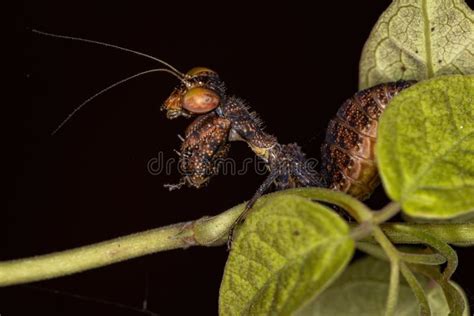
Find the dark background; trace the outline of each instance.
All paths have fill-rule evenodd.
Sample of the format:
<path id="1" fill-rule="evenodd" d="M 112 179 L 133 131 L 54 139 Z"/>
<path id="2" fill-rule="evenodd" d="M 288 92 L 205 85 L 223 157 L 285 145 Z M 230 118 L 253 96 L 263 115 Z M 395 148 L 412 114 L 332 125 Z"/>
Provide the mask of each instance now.
<path id="1" fill-rule="evenodd" d="M 208 187 L 198 190 L 187 188 L 169 193 L 162 184 L 177 182 L 179 174 L 152 176 L 147 171 L 146 162 L 163 150 L 165 158 L 176 157 L 172 150 L 179 147 L 177 136 L 190 122 L 183 119 L 168 121 L 159 108 L 178 81 L 166 74 L 153 74 L 137 79 L 98 98 L 88 105 L 55 136 L 50 136 L 51 131 L 82 101 L 107 85 L 134 73 L 157 66 L 152 61 L 125 53 L 82 43 L 48 38 L 30 34 L 28 28 L 103 41 L 145 52 L 164 59 L 184 72 L 195 66 L 207 66 L 219 72 L 232 93 L 247 99 L 282 143 L 297 142 L 312 156 L 317 157 L 327 123 L 341 103 L 357 91 L 358 63 L 362 47 L 374 23 L 391 1 L 360 0 L 277 4 L 273 2 L 250 5 L 242 2 L 189 3 L 174 1 L 134 1 L 102 3 L 94 2 L 28 2 L 16 8 L 14 58 L 7 61 L 13 73 L 5 90 L 4 107 L 8 139 L 4 144 L 7 213 L 1 223 L 1 260 L 42 254 L 88 244 L 160 226 L 216 214 L 250 197 L 265 177 L 250 173 L 240 176 L 220 176 L 213 179 Z M 0 295 L 0 314 L 8 315 L 139 315 L 143 300 L 147 297 L 148 309 L 160 315 L 195 314 L 216 315 L 219 285 L 227 255 L 224 247 L 212 248 L 192 248 L 161 253 L 59 279 L 3 289 Z M 472 249 L 459 250 L 460 265 L 455 277 L 473 301 L 474 283 Z M 239 161 L 252 155 L 245 145 L 235 143 L 230 154 Z M 387 202 L 380 190 L 369 203 L 379 208 Z"/>

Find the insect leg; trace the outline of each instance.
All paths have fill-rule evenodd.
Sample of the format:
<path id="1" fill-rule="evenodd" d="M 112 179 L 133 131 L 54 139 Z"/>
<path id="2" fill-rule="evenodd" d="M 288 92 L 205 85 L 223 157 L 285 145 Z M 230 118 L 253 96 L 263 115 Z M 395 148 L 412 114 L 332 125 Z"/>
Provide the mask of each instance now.
<path id="1" fill-rule="evenodd" d="M 273 183 L 278 177 L 280 173 L 278 170 L 272 170 L 265 180 L 260 186 L 249 201 L 247 203 L 243 211 L 235 221 L 230 229 L 227 244 L 228 249 L 230 250 L 233 239 L 234 232 L 236 227 L 243 222 L 252 210 L 252 208 L 257 200 L 271 187 Z"/>
<path id="2" fill-rule="evenodd" d="M 179 182 L 175 184 L 164 184 L 163 186 L 166 188 L 170 191 L 172 191 L 180 189 L 182 186 L 186 184 L 185 178 L 181 178 Z"/>
<path id="3" fill-rule="evenodd" d="M 172 190 L 181 188 L 185 184 L 192 187 L 199 188 L 207 184 L 211 177 L 218 173 L 219 163 L 223 158 L 227 157 L 230 145 L 228 142 L 228 136 L 230 128 L 230 122 L 224 118 L 218 116 L 213 112 L 197 117 L 186 129 L 185 136 L 178 154 L 180 156 L 179 163 L 180 171 L 183 175 L 180 182 L 175 185 L 165 185 L 168 189 Z"/>

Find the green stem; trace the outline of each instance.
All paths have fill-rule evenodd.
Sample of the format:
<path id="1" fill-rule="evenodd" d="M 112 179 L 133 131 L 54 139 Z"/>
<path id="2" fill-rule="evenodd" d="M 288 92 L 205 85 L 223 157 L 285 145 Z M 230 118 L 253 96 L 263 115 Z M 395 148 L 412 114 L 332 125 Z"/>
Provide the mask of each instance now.
<path id="1" fill-rule="evenodd" d="M 386 309 L 385 315 L 390 316 L 395 314 L 398 299 L 399 289 L 400 261 L 397 250 L 379 227 L 373 227 L 373 235 L 376 241 L 378 242 L 385 252 L 390 261 L 390 275 L 389 290 L 387 298 Z"/>
<path id="2" fill-rule="evenodd" d="M 437 267 L 431 266 L 414 265 L 410 265 L 410 269 L 418 273 L 422 274 L 431 279 L 437 282 L 441 287 L 448 303 L 450 310 L 450 316 L 460 316 L 469 314 L 469 306 L 466 299 L 457 288 L 454 283 L 448 280 L 438 271 Z"/>
<path id="3" fill-rule="evenodd" d="M 245 206 L 245 202 L 213 217 L 206 217 L 194 221 L 172 225 L 122 237 L 86 246 L 40 256 L 15 260 L 0 262 L 0 286 L 5 286 L 54 278 L 84 271 L 157 252 L 194 246 L 217 246 L 225 244 L 229 230 Z M 405 227 L 415 227 L 421 231 L 435 236 L 443 242 L 459 245 L 474 245 L 474 223 L 460 224 L 415 224 L 403 223 L 397 224 L 388 223 L 380 225 L 383 231 L 393 243 L 410 244 L 419 243 L 418 239 L 399 231 L 394 225 Z M 256 202 L 255 208 L 272 196 L 284 194 L 295 194 L 300 196 L 323 201 L 332 202 L 334 198 L 342 208 L 355 201 L 351 197 L 345 197 L 342 193 L 321 189 L 307 188 L 275 192 L 264 196 Z M 356 200 L 356 205 L 351 208 L 359 220 L 371 216 L 364 205 Z M 366 227 L 362 225 L 363 229 L 355 232 L 360 237 L 368 234 L 373 227 Z M 374 242 L 369 236 L 363 241 Z"/>
<path id="4" fill-rule="evenodd" d="M 350 235 L 351 237 L 354 241 L 358 241 L 363 240 L 368 238 L 372 235 L 372 231 L 374 226 L 371 221 L 365 221 L 367 222 L 362 222 L 361 224 L 354 227 L 352 227 Z"/>
<path id="5" fill-rule="evenodd" d="M 420 305 L 420 316 L 427 316 L 431 315 L 430 307 L 422 286 L 417 279 L 410 269 L 406 265 L 403 261 L 400 266 L 402 274 L 414 293 Z"/>
<path id="6" fill-rule="evenodd" d="M 372 211 L 364 204 L 359 200 L 344 193 L 327 189 L 321 188 L 312 188 L 298 188 L 282 191 L 286 194 L 295 194 L 304 197 L 319 201 L 330 203 L 338 206 L 342 208 L 350 214 L 357 222 L 361 223 L 366 221 L 370 221 L 373 217 Z"/>
<path id="7" fill-rule="evenodd" d="M 385 222 L 400 212 L 400 205 L 396 202 L 391 202 L 388 204 L 383 208 L 379 211 L 375 212 L 374 218 L 373 220 L 374 224 L 380 224 Z"/>
<path id="8" fill-rule="evenodd" d="M 400 230 L 395 226 L 400 226 L 408 228 L 413 228 L 417 230 L 434 236 L 443 242 L 457 246 L 474 246 L 474 223 L 454 223 L 450 224 L 436 223 L 427 224 L 411 223 L 382 223 L 380 226 L 392 242 L 396 244 L 418 244 L 419 240 Z M 359 225 L 350 223 L 351 227 L 356 227 Z M 363 241 L 375 242 L 369 238 Z"/>
<path id="9" fill-rule="evenodd" d="M 401 260 L 407 263 L 415 264 L 430 265 L 440 265 L 446 262 L 446 259 L 441 255 L 437 253 L 426 254 L 424 253 L 408 253 L 399 251 L 399 255 Z M 388 258 L 385 253 L 381 247 L 373 243 L 365 242 L 357 242 L 356 245 L 359 250 L 379 259 L 388 260 Z"/>
<path id="10" fill-rule="evenodd" d="M 420 242 L 425 244 L 433 248 L 437 251 L 447 259 L 447 265 L 444 271 L 443 275 L 446 280 L 449 280 L 455 271 L 457 267 L 458 263 L 458 258 L 456 252 L 445 242 L 440 240 L 433 235 L 419 230 L 414 227 L 408 227 L 401 225 L 394 225 L 392 226 L 396 231 L 401 232 L 413 237 Z"/>
<path id="11" fill-rule="evenodd" d="M 153 253 L 174 249 L 185 248 L 192 246 L 217 246 L 225 243 L 230 229 L 239 215 L 244 210 L 245 202 L 213 217 L 206 217 L 193 221 L 171 225 L 94 244 L 63 251 L 35 257 L 0 262 L 0 287 L 49 279 L 80 272 L 104 266 Z M 293 194 L 309 198 L 326 200 L 332 197 L 346 201 L 352 201 L 353 197 L 344 198 L 342 193 L 333 194 L 331 190 L 307 188 L 302 190 L 293 190 L 281 191 L 265 195 L 256 202 L 256 208 L 269 198 L 280 195 Z"/>
<path id="12" fill-rule="evenodd" d="M 221 245 L 225 242 L 228 229 L 243 210 L 244 204 L 241 204 L 215 217 L 207 217 L 194 221 L 181 223 L 142 232 L 90 245 L 54 253 L 29 258 L 0 262 L 0 286 L 6 286 L 48 279 L 71 274 L 104 266 L 153 253 L 172 249 L 185 248 L 198 245 L 203 246 L 210 246 Z"/>
<path id="13" fill-rule="evenodd" d="M 406 264 L 403 260 L 407 260 L 415 259 L 414 255 L 406 254 L 399 252 L 379 227 L 375 227 L 373 232 L 373 236 L 383 249 L 383 252 L 378 250 L 378 246 L 358 242 L 358 248 L 373 254 L 377 257 L 384 259 L 384 257 L 389 258 L 391 265 L 391 271 L 389 289 L 387 300 L 386 315 L 392 315 L 395 313 L 398 296 L 399 278 L 400 270 L 414 293 L 420 305 L 420 309 L 421 315 L 429 315 L 431 314 L 429 305 L 425 294 L 423 288 Z M 418 260 L 423 258 L 420 254 L 415 258 Z"/>

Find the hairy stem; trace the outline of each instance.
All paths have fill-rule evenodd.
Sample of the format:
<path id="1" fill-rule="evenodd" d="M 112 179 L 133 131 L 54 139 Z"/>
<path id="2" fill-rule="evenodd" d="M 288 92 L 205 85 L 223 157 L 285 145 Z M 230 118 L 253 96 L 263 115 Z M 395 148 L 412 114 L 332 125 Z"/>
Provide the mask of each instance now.
<path id="1" fill-rule="evenodd" d="M 297 188 L 279 192 L 284 192 L 287 194 L 293 194 L 315 200 L 330 203 L 336 205 L 340 207 L 350 214 L 356 221 L 360 223 L 372 220 L 373 215 L 370 209 L 364 204 L 360 201 L 344 193 L 332 190 L 321 188 Z"/>
<path id="2" fill-rule="evenodd" d="M 446 259 L 441 255 L 437 253 L 408 253 L 399 251 L 399 255 L 401 260 L 407 263 L 425 265 L 440 265 L 445 263 Z M 357 249 L 379 259 L 384 260 L 389 260 L 385 253 L 381 247 L 373 243 L 365 242 L 357 242 L 356 245 Z"/>
<path id="3" fill-rule="evenodd" d="M 0 286 L 5 286 L 55 278 L 112 264 L 118 262 L 166 250 L 185 248 L 192 246 L 217 246 L 225 244 L 230 229 L 245 206 L 245 202 L 213 217 L 206 217 L 193 221 L 171 225 L 134 234 L 82 247 L 29 258 L 0 262 Z M 396 225 L 409 228 L 414 227 L 419 231 L 435 236 L 440 240 L 446 243 L 460 245 L 474 245 L 474 223 L 462 224 L 431 224 L 387 223 L 380 226 L 392 243 L 409 244 L 419 243 L 419 239 L 401 231 Z M 307 188 L 275 192 L 264 196 L 257 201 L 255 208 L 266 201 L 269 197 L 282 194 L 294 194 L 308 198 L 331 202 L 331 198 L 337 200 L 340 205 L 345 205 L 352 199 L 343 197 L 342 193 L 336 192 L 332 193 L 324 189 Z M 368 217 L 366 207 L 357 204 L 355 214 L 359 214 L 359 219 Z M 372 227 L 365 227 L 356 236 L 361 237 L 367 235 Z M 366 237 L 360 241 L 375 242 L 372 237 Z M 360 226 L 353 223 L 353 227 Z"/>
<path id="4" fill-rule="evenodd" d="M 421 224 L 417 223 L 384 223 L 380 226 L 393 243 L 400 244 L 420 244 L 419 238 L 415 238 L 405 232 L 401 231 L 397 226 L 401 226 L 407 228 L 413 228 L 420 232 L 432 235 L 443 242 L 457 246 L 474 246 L 474 223 L 450 223 L 446 224 L 442 223 L 425 223 Z M 374 242 L 370 238 L 363 241 L 367 241 Z M 351 224 L 351 226 L 358 226 L 355 224 Z"/>
<path id="5" fill-rule="evenodd" d="M 402 262 L 400 267 L 403 275 L 405 279 L 411 288 L 417 299 L 420 305 L 420 316 L 427 316 L 431 315 L 430 307 L 422 286 L 417 279 L 410 269 L 406 265 L 406 264 Z"/>
<path id="6" fill-rule="evenodd" d="M 243 203 L 217 216 L 204 218 L 194 221 L 181 223 L 142 232 L 94 244 L 54 253 L 22 259 L 0 262 L 0 286 L 5 286 L 49 279 L 92 269 L 157 252 L 193 246 L 211 246 L 223 244 L 229 228 L 243 209 Z"/>
<path id="7" fill-rule="evenodd" d="M 411 270 L 424 275 L 429 278 L 437 282 L 441 287 L 448 303 L 450 310 L 450 315 L 455 316 L 460 316 L 464 315 L 469 314 L 469 307 L 465 298 L 457 288 L 453 282 L 446 280 L 444 276 L 440 273 L 438 267 L 410 264 L 409 266 Z"/>
<path id="8" fill-rule="evenodd" d="M 433 235 L 422 231 L 420 231 L 413 227 L 409 227 L 397 225 L 394 225 L 393 228 L 398 231 L 403 232 L 413 237 L 414 239 L 418 239 L 419 242 L 424 243 L 428 245 L 436 250 L 447 259 L 447 265 L 443 274 L 446 280 L 449 280 L 454 273 L 457 267 L 458 263 L 458 258 L 456 252 L 445 242 L 437 238 Z"/>
<path id="9" fill-rule="evenodd" d="M 391 202 L 388 204 L 383 208 L 379 211 L 375 213 L 374 218 L 373 220 L 374 224 L 379 224 L 385 222 L 400 212 L 400 205 L 396 202 Z"/>
<path id="10" fill-rule="evenodd" d="M 389 259 L 390 263 L 390 276 L 389 289 L 387 299 L 385 315 L 390 316 L 395 314 L 398 299 L 399 289 L 400 261 L 400 259 L 397 250 L 379 227 L 374 227 L 373 231 L 373 235 L 375 239 L 380 245 Z"/>

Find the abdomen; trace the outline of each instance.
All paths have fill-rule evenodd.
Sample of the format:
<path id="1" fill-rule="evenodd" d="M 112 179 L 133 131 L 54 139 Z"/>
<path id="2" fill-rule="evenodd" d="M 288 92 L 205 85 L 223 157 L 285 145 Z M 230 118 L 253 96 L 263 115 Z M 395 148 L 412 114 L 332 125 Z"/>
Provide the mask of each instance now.
<path id="1" fill-rule="evenodd" d="M 380 183 L 375 160 L 375 146 L 377 138 L 378 119 L 393 97 L 402 90 L 412 85 L 415 81 L 399 81 L 397 82 L 380 84 L 376 86 L 357 92 L 353 97 L 345 101 L 338 111 L 336 117 L 331 120 L 327 129 L 325 140 L 321 149 L 322 153 L 321 158 L 322 168 L 321 172 L 328 188 L 345 192 L 359 199 L 366 199 Z"/>

